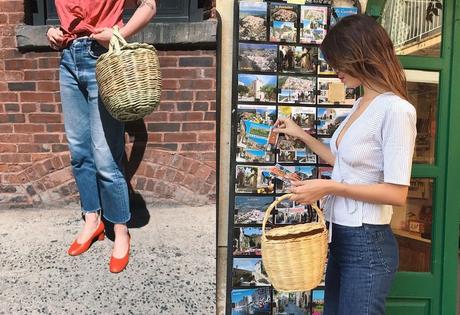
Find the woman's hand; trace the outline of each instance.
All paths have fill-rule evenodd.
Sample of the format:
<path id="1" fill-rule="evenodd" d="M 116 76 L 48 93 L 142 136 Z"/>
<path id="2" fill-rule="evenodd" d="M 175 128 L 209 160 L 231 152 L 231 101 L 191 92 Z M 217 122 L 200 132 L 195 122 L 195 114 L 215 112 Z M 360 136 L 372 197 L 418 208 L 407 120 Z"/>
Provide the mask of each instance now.
<path id="1" fill-rule="evenodd" d="M 49 28 L 47 32 L 47 37 L 50 47 L 55 50 L 58 50 L 62 48 L 63 41 L 64 39 L 62 30 L 61 30 L 58 28 Z"/>
<path id="2" fill-rule="evenodd" d="M 112 38 L 113 30 L 112 28 L 98 28 L 100 29 L 96 29 L 95 31 L 90 37 L 96 40 L 98 43 L 108 49 L 111 38 Z"/>
<path id="3" fill-rule="evenodd" d="M 298 138 L 301 138 L 304 134 L 305 136 L 305 131 L 298 125 L 295 122 L 288 118 L 280 118 L 275 122 L 274 126 L 279 128 L 277 128 L 273 129 L 273 132 L 278 133 L 283 133 L 286 135 Z"/>
<path id="4" fill-rule="evenodd" d="M 294 195 L 290 199 L 299 203 L 304 204 L 312 204 L 326 195 L 330 194 L 332 190 L 332 186 L 335 182 L 330 180 L 319 179 L 300 181 L 291 181 L 292 186 L 289 191 Z"/>

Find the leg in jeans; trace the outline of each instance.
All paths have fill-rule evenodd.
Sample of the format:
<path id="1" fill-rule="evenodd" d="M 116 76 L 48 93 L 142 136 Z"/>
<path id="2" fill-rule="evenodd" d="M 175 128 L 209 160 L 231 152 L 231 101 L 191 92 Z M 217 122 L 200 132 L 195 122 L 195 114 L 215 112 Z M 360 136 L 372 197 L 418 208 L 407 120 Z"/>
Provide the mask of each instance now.
<path id="1" fill-rule="evenodd" d="M 331 249 L 340 269 L 340 284 L 338 308 L 335 313 L 329 312 L 324 314 L 330 315 L 334 314 L 339 315 L 357 314 L 364 315 L 385 315 L 385 299 L 388 293 L 397 268 L 398 255 L 396 242 L 389 226 L 385 225 L 364 225 L 360 227 L 345 227 L 338 225 L 334 225 L 333 242 Z M 326 298 L 325 305 L 329 304 Z"/>
<path id="2" fill-rule="evenodd" d="M 70 49 L 65 49 L 62 56 L 60 68 L 60 92 L 61 96 L 65 130 L 71 156 L 71 163 L 72 169 L 80 195 L 82 212 L 92 212 L 99 211 L 101 207 L 98 194 L 98 186 L 96 176 L 96 169 L 92 153 L 91 140 L 91 132 L 89 124 L 90 118 L 90 113 L 86 96 L 86 92 L 82 89 L 77 76 L 77 70 Z"/>
<path id="3" fill-rule="evenodd" d="M 81 75 L 86 85 L 90 107 L 90 122 L 91 128 L 92 150 L 97 171 L 97 178 L 103 212 L 104 217 L 109 221 L 114 223 L 115 239 L 114 246 L 110 263 L 110 270 L 113 272 L 120 272 L 125 268 L 128 261 L 130 238 L 126 224 L 130 219 L 129 199 L 128 188 L 123 172 L 122 164 L 122 160 L 124 153 L 124 124 L 110 116 L 100 99 L 95 73 L 96 62 L 98 55 L 105 50 L 94 41 L 87 41 L 87 46 L 86 53 L 81 55 L 82 60 Z"/>
<path id="4" fill-rule="evenodd" d="M 327 266 L 325 282 L 325 302 L 324 315 L 333 315 L 338 313 L 339 298 L 340 286 L 340 270 L 338 265 L 333 256 L 332 251 L 330 251 L 327 263 Z"/>
<path id="5" fill-rule="evenodd" d="M 97 179 L 104 216 L 107 220 L 113 223 L 126 223 L 130 218 L 128 187 L 123 173 L 122 162 L 125 147 L 124 138 L 124 124 L 110 116 L 101 101 L 99 96 L 95 72 L 96 59 L 87 53 L 85 63 L 86 67 L 82 71 L 81 75 L 84 79 L 87 86 L 89 110 L 90 119 L 89 123 L 91 127 L 92 150 L 97 172 Z"/>

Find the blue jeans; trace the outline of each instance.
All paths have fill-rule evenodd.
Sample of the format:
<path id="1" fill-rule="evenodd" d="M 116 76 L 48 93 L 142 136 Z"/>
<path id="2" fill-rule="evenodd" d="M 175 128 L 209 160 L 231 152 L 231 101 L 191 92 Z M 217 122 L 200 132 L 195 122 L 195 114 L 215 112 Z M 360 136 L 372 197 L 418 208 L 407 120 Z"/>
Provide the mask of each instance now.
<path id="1" fill-rule="evenodd" d="M 95 74 L 95 68 L 97 57 L 106 50 L 90 38 L 81 38 L 76 40 L 67 48 L 63 50 L 60 66 L 60 90 L 65 129 L 71 156 L 71 164 L 80 195 L 82 211 L 86 213 L 102 211 L 104 218 L 113 223 L 125 223 L 130 220 L 129 197 L 127 184 L 123 173 L 122 160 L 124 153 L 124 124 L 113 118 L 106 110 L 100 99 Z"/>
<path id="2" fill-rule="evenodd" d="M 325 304 L 324 315 L 381 315 L 385 314 L 385 300 L 398 267 L 399 256 L 397 243 L 389 225 L 374 225 L 364 224 L 360 227 L 350 227 L 333 224 L 332 231 L 332 240 L 330 244 L 325 283 Z"/>

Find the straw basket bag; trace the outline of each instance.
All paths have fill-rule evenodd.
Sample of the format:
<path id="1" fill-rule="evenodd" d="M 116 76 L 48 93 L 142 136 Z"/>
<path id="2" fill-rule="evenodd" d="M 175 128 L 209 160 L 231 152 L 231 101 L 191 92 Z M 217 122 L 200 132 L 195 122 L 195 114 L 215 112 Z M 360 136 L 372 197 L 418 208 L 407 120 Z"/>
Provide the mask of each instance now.
<path id="1" fill-rule="evenodd" d="M 293 292 L 310 290 L 318 286 L 323 276 L 327 253 L 328 242 L 327 231 L 322 211 L 315 204 L 311 205 L 318 215 L 318 222 L 287 226 L 274 228 L 266 232 L 265 226 L 271 212 L 277 204 L 291 196 L 291 194 L 286 194 L 273 202 L 266 211 L 263 222 L 261 244 L 263 265 L 270 281 L 276 290 L 286 292 Z"/>
<path id="2" fill-rule="evenodd" d="M 140 119 L 151 113 L 158 105 L 160 101 L 161 89 L 161 76 L 159 64 L 159 60 L 154 47 L 148 44 L 142 43 L 127 43 L 120 33 L 116 25 L 113 30 L 113 35 L 111 39 L 108 52 L 100 56 L 96 65 L 96 77 L 103 103 L 111 115 L 118 120 L 123 121 L 130 121 Z"/>

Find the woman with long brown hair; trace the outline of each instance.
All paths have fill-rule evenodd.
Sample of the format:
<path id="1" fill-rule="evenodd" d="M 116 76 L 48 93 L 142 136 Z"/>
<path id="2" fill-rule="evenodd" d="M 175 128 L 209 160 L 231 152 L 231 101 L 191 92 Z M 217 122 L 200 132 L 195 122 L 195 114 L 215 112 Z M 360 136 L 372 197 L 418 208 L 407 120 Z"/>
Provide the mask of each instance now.
<path id="1" fill-rule="evenodd" d="M 410 182 L 412 159 L 416 134 L 416 110 L 407 100 L 406 80 L 403 70 L 395 54 L 393 45 L 385 30 L 372 18 L 361 14 L 344 18 L 329 31 L 321 46 L 326 61 L 334 68 L 342 82 L 349 88 L 363 87 L 363 95 L 355 102 L 350 114 L 340 125 L 335 132 L 328 147 L 304 131 L 290 119 L 278 119 L 275 131 L 300 139 L 313 151 L 334 168 L 331 180 L 319 179 L 293 182 L 292 199 L 301 203 L 310 204 L 324 197 L 324 213 L 329 225 L 330 243 L 325 285 L 325 315 L 374 314 L 385 314 L 385 300 L 398 266 L 398 247 L 390 226 L 393 206 L 405 205 Z"/>

